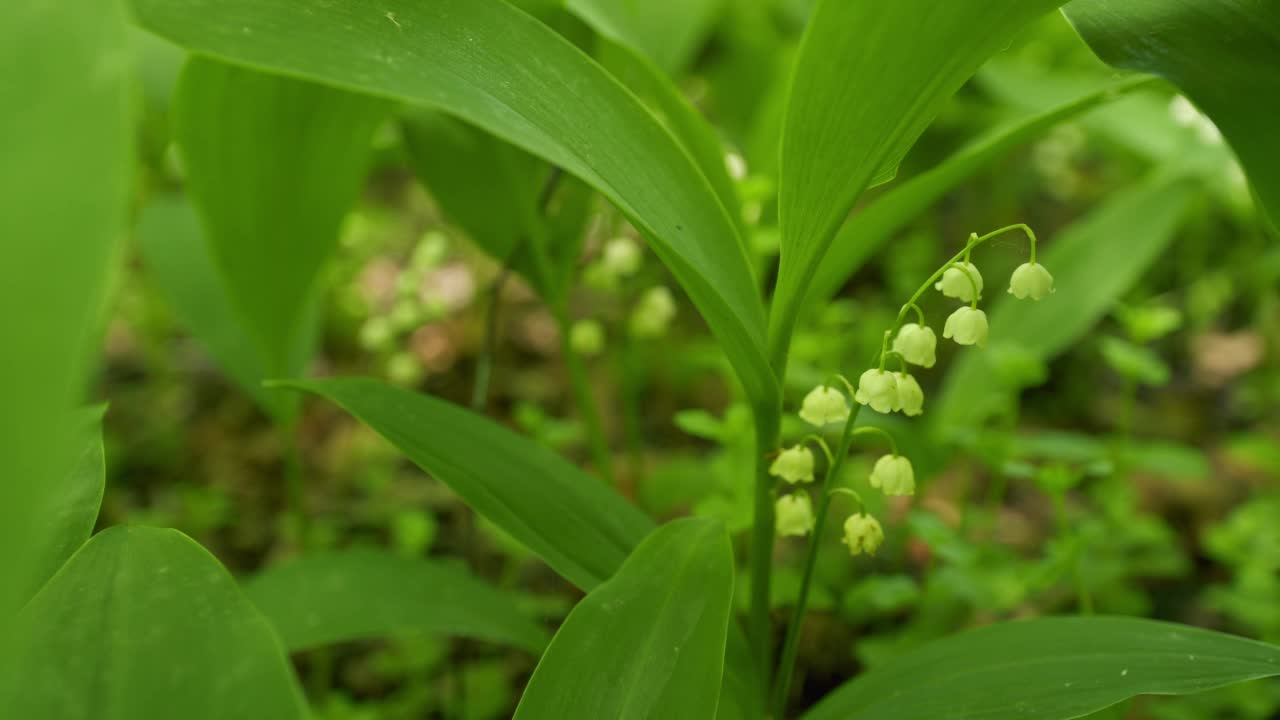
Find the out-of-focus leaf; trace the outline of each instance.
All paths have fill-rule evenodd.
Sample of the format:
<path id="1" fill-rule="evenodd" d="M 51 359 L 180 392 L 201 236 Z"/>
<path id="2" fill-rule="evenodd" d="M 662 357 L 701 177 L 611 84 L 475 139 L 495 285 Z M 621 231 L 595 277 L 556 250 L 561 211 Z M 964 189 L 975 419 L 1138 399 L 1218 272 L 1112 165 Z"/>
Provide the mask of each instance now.
<path id="1" fill-rule="evenodd" d="M 1249 680 L 1280 675 L 1280 647 L 1191 627 L 1149 620 L 1113 617 L 1048 618 L 1000 624 L 941 640 L 897 658 L 839 688 L 803 717 L 807 720 L 977 720 L 1066 720 L 1083 716 L 1135 696 L 1145 694 L 1184 695 Z"/>
<path id="2" fill-rule="evenodd" d="M 989 311 L 990 345 L 1012 344 L 1047 361 L 1068 348 L 1100 320 L 1170 243 L 1197 186 L 1183 172 L 1167 168 L 1156 171 L 1150 179 L 1108 201 L 1054 237 L 1046 238 L 1038 261 L 1053 273 L 1057 292 L 1041 301 L 1018 300 L 1005 292 L 1005 284 L 989 277 L 990 295 L 995 296 Z M 986 400 L 998 384 L 987 353 L 976 351 L 961 354 L 948 374 L 943 391 L 932 412 L 938 428 L 962 426 L 992 409 Z"/>
<path id="3" fill-rule="evenodd" d="M 648 517 L 605 486 L 548 449 L 481 416 L 441 400 L 416 394 L 368 379 L 336 379 L 287 383 L 291 386 L 326 397 L 384 436 L 420 467 L 451 487 L 476 511 L 544 560 L 551 568 L 582 589 L 589 591 L 611 576 L 654 525 Z M 734 625 L 728 635 L 726 669 L 719 718 L 759 718 L 761 689 L 742 634 Z"/>
<path id="4" fill-rule="evenodd" d="M 720 522 L 704 519 L 682 519 L 659 528 L 646 538 L 611 578 L 591 592 L 573 610 L 555 636 L 531 678 L 515 714 L 517 720 L 579 718 L 681 718 L 710 720 L 715 717 L 721 682 L 734 579 L 733 555 L 728 535 Z"/>
<path id="5" fill-rule="evenodd" d="M 384 102 L 298 80 L 257 72 L 198 57 L 185 66 L 174 97 L 174 130 L 187 178 L 187 190 L 201 218 L 208 246 L 232 305 L 263 360 L 269 376 L 298 376 L 308 357 L 298 352 L 313 331 L 308 321 L 320 290 L 315 279 L 337 242 L 340 223 L 355 200 L 365 177 L 372 133 L 388 111 Z"/>
<path id="6" fill-rule="evenodd" d="M 45 520 L 62 501 L 59 481 L 71 469 L 79 449 L 68 417 L 79 404 L 102 309 L 102 302 L 126 211 L 133 157 L 127 24 L 119 3 L 106 0 L 67 0 L 53 3 L 7 2 L 0 4 L 0 176 L 0 326 L 0 397 L 5 398 L 0 424 L 0 566 L 17 579 L 32 572 L 40 560 L 31 549 L 46 546 L 51 528 Z M 4 624 L 25 600 L 26 583 L 0 581 L 0 646 L 4 645 Z"/>
<path id="7" fill-rule="evenodd" d="M 1110 102 L 1145 84 L 1146 80 L 1132 80 L 1112 84 L 1093 90 L 1042 112 L 990 131 L 961 149 L 942 163 L 892 189 L 858 212 L 844 225 L 819 265 L 809 290 L 808 302 L 816 305 L 828 301 L 851 276 L 897 232 L 947 192 L 1010 150 L 1034 139 L 1053 126 Z"/>
<path id="8" fill-rule="evenodd" d="M 1280 113 L 1280 5 L 1262 0 L 1074 0 L 1064 10 L 1069 20 L 1101 59 L 1113 66 L 1160 75 L 1176 85 L 1212 119 L 1238 155 L 1267 214 L 1275 223 L 1280 217 L 1280 136 L 1275 129 L 1275 116 Z"/>
<path id="9" fill-rule="evenodd" d="M 724 8 L 725 0 L 647 0 L 640 2 L 633 0 L 564 0 L 565 6 L 602 35 L 627 46 L 642 54 L 667 73 L 674 74 L 683 70 L 692 59 Z"/>
<path id="10" fill-rule="evenodd" d="M 411 166 L 448 217 L 460 227 L 490 256 L 500 262 L 512 265 L 545 296 L 549 290 L 528 246 L 534 233 L 540 232 L 539 196 L 551 170 L 546 164 L 508 143 L 445 114 L 431 110 L 418 110 L 407 115 L 402 124 Z"/>
<path id="11" fill-rule="evenodd" d="M 34 560 L 33 571 L 25 583 L 14 576 L 10 579 L 20 588 L 25 587 L 24 598 L 30 598 L 78 550 L 91 535 L 99 514 L 105 487 L 105 463 L 100 414 L 97 410 L 80 414 L 77 431 L 81 446 L 75 466 L 63 482 L 57 485 L 57 502 L 41 520 L 47 528 L 41 544 L 34 546 L 31 554 Z"/>
<path id="12" fill-rule="evenodd" d="M 489 519 L 575 584 L 588 589 L 610 576 L 653 525 L 651 521 L 610 489 L 549 450 L 481 416 L 447 402 L 366 379 L 332 379 L 288 383 L 292 386 L 326 397 L 387 438 L 418 465 L 459 494 L 474 510 Z"/>
<path id="13" fill-rule="evenodd" d="M 207 13 L 204 0 L 131 0 L 141 25 L 193 50 L 232 61 L 422 105 L 438 107 L 565 169 L 605 194 L 647 238 L 699 308 L 757 406 L 778 403 L 777 383 L 763 352 L 765 315 L 747 258 L 731 221 L 709 184 L 677 142 L 624 87 L 570 43 L 534 19 L 499 0 L 391 0 L 375 8 L 357 0 L 223 0 L 215 13 Z"/>
<path id="14" fill-rule="evenodd" d="M 230 377 L 268 413 L 280 420 L 286 420 L 296 412 L 297 396 L 266 391 L 260 383 L 271 375 L 257 345 L 247 335 L 248 329 L 240 320 L 228 296 L 204 239 L 198 216 L 187 201 L 173 196 L 159 196 L 142 211 L 137 230 L 138 246 L 151 279 L 168 305 L 184 325 Z M 308 336 L 297 338 L 299 346 L 294 355 L 300 367 L 309 351 Z"/>
<path id="15" fill-rule="evenodd" d="M 289 720 L 309 716 L 285 654 L 269 624 L 236 587 L 234 580 L 208 552 L 186 536 L 171 530 L 120 527 L 103 532 L 86 543 L 23 610 L 14 635 L 14 665 L 0 668 L 0 703 L 8 717 L 47 720 L 131 720 L 178 717 L 188 720 Z"/>
<path id="16" fill-rule="evenodd" d="M 431 633 L 469 637 L 515 646 L 539 654 L 547 644 L 548 634 L 522 612 L 510 598 L 458 567 L 424 559 L 403 557 L 374 549 L 355 549 L 346 551 L 317 553 L 264 571 L 245 583 L 245 593 L 273 626 L 290 652 L 341 642 L 414 633 Z"/>
<path id="17" fill-rule="evenodd" d="M 779 194 L 779 215 L 782 232 L 781 262 L 770 327 L 770 351 L 775 363 L 781 359 L 812 276 L 858 196 L 880 176 L 890 173 L 952 94 L 993 54 L 1001 49 L 1025 25 L 1062 3 L 1058 0 L 897 0 L 891 3 L 862 0 L 819 0 L 810 19 L 795 68 L 784 129 Z"/>
<path id="18" fill-rule="evenodd" d="M 1127 378 L 1146 385 L 1158 386 L 1168 382 L 1171 374 L 1170 368 L 1154 351 L 1120 338 L 1112 337 L 1105 337 L 1101 340 L 1099 348 L 1103 357 L 1113 370 Z"/>

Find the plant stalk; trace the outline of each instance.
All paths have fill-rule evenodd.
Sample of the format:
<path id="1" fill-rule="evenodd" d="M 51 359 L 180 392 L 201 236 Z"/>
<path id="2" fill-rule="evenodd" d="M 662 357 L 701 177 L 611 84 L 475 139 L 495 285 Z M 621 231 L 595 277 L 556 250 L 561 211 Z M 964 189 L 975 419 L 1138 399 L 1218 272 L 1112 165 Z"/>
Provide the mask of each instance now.
<path id="1" fill-rule="evenodd" d="M 798 651 L 798 645 L 812 580 L 821 546 L 831 500 L 833 487 L 849 451 L 861 405 L 855 403 L 843 431 L 841 441 L 832 463 L 824 476 L 814 526 L 806 556 L 801 582 L 783 643 L 783 648 L 772 698 L 773 717 L 779 720 L 784 717 L 791 679 Z"/>

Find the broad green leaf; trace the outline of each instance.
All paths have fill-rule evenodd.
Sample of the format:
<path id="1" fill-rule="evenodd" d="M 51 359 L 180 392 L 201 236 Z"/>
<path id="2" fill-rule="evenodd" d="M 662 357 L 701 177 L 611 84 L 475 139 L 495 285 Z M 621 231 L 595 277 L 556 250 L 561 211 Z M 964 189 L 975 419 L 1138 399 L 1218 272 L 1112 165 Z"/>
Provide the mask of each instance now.
<path id="1" fill-rule="evenodd" d="M 770 328 L 770 351 L 775 363 L 785 359 L 785 350 L 804 296 L 817 267 L 859 195 L 882 173 L 893 169 L 952 94 L 993 54 L 1000 50 L 1025 25 L 1060 4 L 1060 0 L 905 0 L 819 0 L 810 19 L 793 73 L 792 90 L 784 126 L 779 192 L 779 217 L 782 234 L 780 265 Z"/>
<path id="2" fill-rule="evenodd" d="M 548 642 L 548 633 L 523 614 L 510 597 L 492 588 L 459 567 L 425 559 L 401 557 L 378 549 L 354 549 L 314 554 L 268 569 L 245 582 L 244 592 L 269 621 L 290 651 L 306 650 L 338 642 L 419 633 L 463 636 L 519 647 L 538 655 Z"/>
<path id="3" fill-rule="evenodd" d="M 548 449 L 481 416 L 441 400 L 365 379 L 337 379 L 291 382 L 284 385 L 312 392 L 336 403 L 389 440 L 412 461 L 458 493 L 469 506 L 544 560 L 551 568 L 583 590 L 591 590 L 611 576 L 654 525 L 650 519 L 616 493 Z M 759 718 L 759 680 L 748 656 L 746 642 L 736 625 L 730 631 L 720 718 Z"/>
<path id="4" fill-rule="evenodd" d="M 1040 302 L 1020 301 L 1005 292 L 1005 280 L 988 279 L 992 301 L 989 309 L 990 337 L 988 350 L 961 353 L 947 376 L 942 394 L 932 412 L 938 427 L 948 428 L 974 421 L 992 409 L 988 400 L 999 385 L 989 358 L 1001 346 L 1012 347 L 1046 361 L 1069 348 L 1103 317 L 1170 243 L 1198 186 L 1181 171 L 1164 167 L 1140 185 L 1114 197 L 1054 237 L 1040 238 L 1044 244 L 1038 261 L 1053 273 L 1057 292 Z"/>
<path id="5" fill-rule="evenodd" d="M 858 212 L 844 224 L 819 266 L 808 292 L 807 302 L 811 304 L 825 303 L 836 294 L 842 285 L 897 232 L 945 194 L 981 169 L 1016 147 L 1035 139 L 1051 127 L 1108 103 L 1146 84 L 1146 80 L 1128 80 L 1094 90 L 1044 111 L 991 130 L 962 148 L 942 163 L 892 189 Z"/>
<path id="6" fill-rule="evenodd" d="M 73 469 L 51 494 L 58 500 L 40 520 L 48 529 L 31 553 L 34 563 L 22 596 L 24 600 L 33 596 L 84 543 L 91 535 L 99 514 L 105 487 L 105 462 L 100 411 L 81 412 L 77 424 L 77 437 L 80 447 Z M 24 585 L 15 574 L 11 579 L 19 588 Z"/>
<path id="7" fill-rule="evenodd" d="M 612 0 L 564 0 L 565 6 L 599 33 L 640 53 L 668 74 L 677 74 L 689 64 L 725 6 L 725 0 Z"/>
<path id="8" fill-rule="evenodd" d="M 1068 19 L 1101 59 L 1114 66 L 1159 75 L 1176 85 L 1212 119 L 1240 158 L 1265 211 L 1275 223 L 1280 217 L 1280 137 L 1275 130 L 1275 116 L 1280 113 L 1280 5 L 1266 0 L 1074 0 L 1064 10 Z"/>
<path id="9" fill-rule="evenodd" d="M 239 320 L 205 241 L 197 214 L 188 202 L 175 196 L 161 196 L 153 199 L 142 211 L 136 232 L 137 242 L 150 279 L 180 321 L 230 377 L 267 412 L 285 422 L 296 412 L 297 396 L 266 391 L 260 383 L 272 375 L 258 347 L 247 335 L 249 329 Z M 310 333 L 297 338 L 292 364 L 301 370 L 310 351 Z M 313 325 L 309 318 L 304 324 Z"/>
<path id="10" fill-rule="evenodd" d="M 154 718 L 276 720 L 303 719 L 308 713 L 287 659 L 269 624 L 239 591 L 230 575 L 211 555 L 188 537 L 172 530 L 118 527 L 100 533 L 83 546 L 23 611 L 14 636 L 15 664 L 0 674 L 0 703 L 8 717 L 47 720 L 137 720 Z"/>
<path id="11" fill-rule="evenodd" d="M 373 8 L 357 0 L 225 0 L 210 14 L 204 0 L 131 0 L 141 25 L 190 49 L 231 61 L 360 91 L 442 109 L 565 169 L 606 195 L 632 222 L 674 273 L 720 341 L 749 395 L 758 404 L 777 404 L 777 384 L 764 356 L 764 314 L 747 259 L 729 218 L 709 184 L 677 142 L 629 92 L 577 48 L 534 19 L 499 0 L 392 0 Z"/>
<path id="12" fill-rule="evenodd" d="M 646 538 L 611 578 L 591 592 L 572 611 L 551 642 L 529 682 L 515 714 L 517 720 L 577 718 L 673 718 L 710 720 L 716 716 L 734 583 L 733 551 L 722 523 L 706 519 L 682 519 L 659 528 Z"/>
<path id="13" fill-rule="evenodd" d="M 286 384 L 326 397 L 387 438 L 416 464 L 457 492 L 475 511 L 489 519 L 579 587 L 589 589 L 611 575 L 653 525 L 649 519 L 607 487 L 546 448 L 472 412 L 439 399 L 406 391 L 370 379 L 326 379 Z"/>
<path id="14" fill-rule="evenodd" d="M 187 179 L 187 191 L 203 222 L 205 237 L 232 305 L 273 377 L 301 375 L 297 348 L 312 330 L 308 321 L 320 290 L 316 278 L 337 242 L 340 224 L 363 184 L 374 129 L 387 113 L 386 103 L 308 82 L 257 72 L 198 57 L 185 66 L 175 93 L 173 112 L 174 131 Z"/>
<path id="15" fill-rule="evenodd" d="M 748 231 L 743 220 L 741 203 L 726 164 L 726 151 L 715 130 L 673 83 L 651 62 L 625 46 L 602 39 L 597 49 L 597 56 L 602 65 L 636 94 L 662 122 L 685 149 L 707 179 L 736 227 L 739 238 L 745 241 Z"/>
<path id="16" fill-rule="evenodd" d="M 1046 618 L 995 625 L 938 641 L 877 668 L 836 690 L 805 716 L 804 720 L 973 720 L 1065 720 L 1079 718 L 1140 694 L 1189 694 L 1243 681 L 1280 675 L 1280 647 L 1187 626 L 1149 620 L 1113 617 Z"/>
<path id="17" fill-rule="evenodd" d="M 40 561 L 32 550 L 46 545 L 52 529 L 45 520 L 63 500 L 56 490 L 79 452 L 68 416 L 81 404 L 84 380 L 97 339 L 107 281 L 115 262 L 131 186 L 133 151 L 127 27 L 120 3 L 109 0 L 62 0 L 58 2 L 0 2 L 0 174 L 0 332 L 0 392 L 5 408 L 0 414 L 0 566 L 14 577 L 26 577 Z M 4 624 L 27 598 L 25 582 L 0 582 L 0 645 L 4 645 Z"/>

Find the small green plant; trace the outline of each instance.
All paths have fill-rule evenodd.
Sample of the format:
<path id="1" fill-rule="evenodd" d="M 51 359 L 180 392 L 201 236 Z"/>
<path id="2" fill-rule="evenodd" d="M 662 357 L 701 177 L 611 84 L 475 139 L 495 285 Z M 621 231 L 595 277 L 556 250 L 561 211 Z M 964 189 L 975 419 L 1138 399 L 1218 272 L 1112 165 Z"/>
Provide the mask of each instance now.
<path id="1" fill-rule="evenodd" d="M 17 719 L 359 717 L 345 689 L 331 692 L 337 644 L 397 639 L 371 654 L 403 687 L 446 672 L 457 718 L 485 714 L 466 704 L 466 686 L 520 720 L 594 718 L 956 720 L 1067 720 L 1149 694 L 1180 695 L 1280 674 L 1280 646 L 1192 627 L 1093 610 L 1144 611 L 1135 578 L 1186 571 L 1167 525 L 1144 515 L 1132 486 L 1151 461 L 1133 432 L 1140 387 L 1164 386 L 1173 371 L 1144 347 L 1179 325 L 1168 313 L 1119 311 L 1128 338 L 1104 337 L 1096 348 L 1126 387 L 1115 444 L 1020 432 L 1020 394 L 1049 380 L 1048 363 L 1083 340 L 1166 250 L 1199 190 L 1238 183 L 1216 200 L 1268 237 L 1280 206 L 1274 118 L 1280 107 L 1280 10 L 1269 4 L 1201 0 L 828 0 L 762 3 L 484 0 L 150 0 L 18 2 L 0 12 L 6 82 L 0 88 L 0 233 L 13 247 L 0 270 L 5 345 L 0 436 L 0 708 Z M 289 555 L 240 584 L 203 546 L 173 530 L 98 526 L 106 475 L 100 413 L 79 409 L 120 233 L 133 207 L 139 257 L 173 314 L 271 422 Z M 1166 142 L 1110 127 L 1154 168 L 1045 245 L 1022 223 L 976 235 L 917 285 L 943 243 L 918 226 L 924 259 L 894 256 L 903 304 L 830 302 L 876 252 L 980 167 L 1064 121 L 1129 100 L 1167 102 L 1173 84 L 1180 135 Z M 375 503 L 385 548 L 343 547 L 309 495 L 303 393 L 323 397 L 386 439 L 464 505 L 455 558 L 442 558 L 433 515 Z M 1060 9 L 1081 41 L 1108 65 L 1145 75 L 1081 87 L 979 137 L 933 167 L 914 167 L 908 153 L 968 83 L 1020 86 L 995 57 L 1037 22 Z M 696 357 L 702 375 L 725 378 L 726 412 L 684 411 L 675 424 L 715 447 L 691 462 L 699 489 L 645 512 L 654 471 L 645 414 L 663 359 Z M 511 286 L 546 316 L 531 344 L 565 377 L 569 421 L 518 398 L 512 415 L 532 439 L 490 418 L 505 297 Z M 1208 593 L 1212 608 L 1274 643 L 1272 562 L 1245 540 L 1277 513 L 1265 499 L 1246 505 L 1206 541 L 1232 574 Z M 352 342 L 326 368 L 359 356 L 389 380 L 309 376 L 327 333 L 331 259 L 382 232 L 399 238 L 397 259 L 348 278 L 337 299 Z M 130 23 L 189 52 L 164 86 L 163 140 L 134 159 Z M 794 692 L 805 628 L 817 608 L 879 631 L 857 642 L 859 670 L 820 697 Z M 438 337 L 420 330 L 467 310 L 480 316 L 466 407 L 428 393 Z M 500 563 L 503 586 L 472 574 L 476 536 L 508 558 L 531 556 L 579 590 L 572 607 L 531 610 L 511 565 Z M 346 219 L 380 161 L 429 190 L 425 220 Z M 1011 488 L 1045 501 L 1046 547 L 1024 556 L 1003 547 L 998 517 Z M 676 82 L 705 53 L 726 55 L 712 76 L 736 89 L 717 97 L 724 127 L 713 127 Z M 978 248 L 1024 235 L 1029 255 L 996 293 L 973 257 Z M 1037 153 L 1059 203 L 1081 191 L 1069 132 Z M 957 490 L 937 511 L 910 503 L 964 454 L 994 478 L 982 500 L 959 460 Z M 616 462 L 608 402 L 592 372 L 615 371 L 627 463 Z M 192 495 L 188 503 L 208 531 L 229 521 L 225 502 Z M 473 654 L 473 641 L 514 649 L 521 671 Z M 466 236 L 484 274 L 460 266 L 445 225 Z M 449 658 L 404 634 L 464 638 Z M 450 704 L 409 696 L 397 712 L 412 717 Z M 1075 616 L 977 623 L 1069 607 Z M 699 319 L 715 342 L 679 347 Z M 945 321 L 930 323 L 931 290 L 950 306 Z M 822 574 L 854 579 L 842 593 L 823 586 Z M 288 654 L 303 653 L 310 699 Z M 1080 494 L 1098 511 L 1082 521 L 1072 504 Z M 924 556 L 918 578 L 900 561 L 908 552 Z M 733 42 L 708 42 L 722 17 Z M 853 348 L 871 360 L 844 376 Z M 902 170 L 913 177 L 869 197 Z M 852 326 L 849 339 L 813 326 Z M 797 570 L 784 560 L 803 543 Z M 1031 80 L 1015 96 L 1050 86 Z M 559 452 L 582 449 L 581 466 Z"/>

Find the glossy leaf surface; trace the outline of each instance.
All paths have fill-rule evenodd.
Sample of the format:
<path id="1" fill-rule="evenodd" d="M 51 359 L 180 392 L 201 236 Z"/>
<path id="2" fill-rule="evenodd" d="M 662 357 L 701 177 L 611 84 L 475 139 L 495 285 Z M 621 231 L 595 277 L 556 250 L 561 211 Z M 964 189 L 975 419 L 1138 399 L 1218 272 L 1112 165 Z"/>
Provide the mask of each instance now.
<path id="1" fill-rule="evenodd" d="M 1176 85 L 1211 118 L 1236 152 L 1272 223 L 1280 221 L 1280 136 L 1275 129 L 1275 118 L 1280 112 L 1280 4 L 1262 0 L 1075 0 L 1063 9 L 1067 17 L 1100 58 L 1114 66 L 1159 75 Z"/>
<path id="2" fill-rule="evenodd" d="M 1187 626 L 1149 620 L 1113 617 L 1075 617 L 1043 619 L 999 624 L 940 640 L 892 661 L 841 687 L 804 716 L 804 720 L 991 720 L 1063 720 L 1082 717 L 1139 694 L 1187 694 L 1257 678 L 1280 675 L 1280 647 Z"/>
<path id="3" fill-rule="evenodd" d="M 240 592 L 231 576 L 209 553 L 187 537 L 173 530 L 118 527 L 100 533 L 83 546 L 22 612 L 14 639 L 16 664 L 0 675 L 0 702 L 9 717 L 48 720 L 138 720 L 144 718 L 291 720 L 309 716 L 283 649 L 267 622 Z"/>
<path id="4" fill-rule="evenodd" d="M 726 531 L 719 521 L 683 518 L 660 528 L 644 539 L 612 578 L 593 590 L 573 610 L 552 641 L 529 682 L 515 715 L 516 720 L 558 720 L 562 718 L 681 718 L 710 720 L 716 716 L 734 578 L 733 554 Z"/>
<path id="5" fill-rule="evenodd" d="M 1006 45 L 1018 30 L 1061 3 L 1057 0 L 898 0 L 889 3 L 870 0 L 820 0 L 811 16 L 794 71 L 792 90 L 784 127 L 779 194 L 779 214 L 782 233 L 781 262 L 770 330 L 770 345 L 775 358 L 785 343 L 816 268 L 859 195 L 879 176 L 893 169 L 947 100 L 993 54 Z"/>

